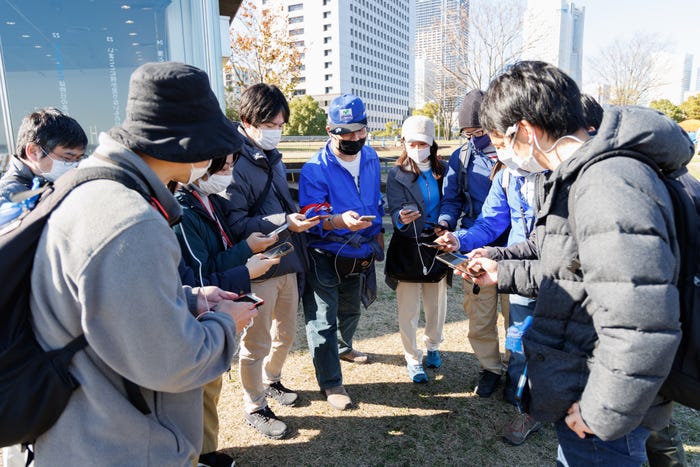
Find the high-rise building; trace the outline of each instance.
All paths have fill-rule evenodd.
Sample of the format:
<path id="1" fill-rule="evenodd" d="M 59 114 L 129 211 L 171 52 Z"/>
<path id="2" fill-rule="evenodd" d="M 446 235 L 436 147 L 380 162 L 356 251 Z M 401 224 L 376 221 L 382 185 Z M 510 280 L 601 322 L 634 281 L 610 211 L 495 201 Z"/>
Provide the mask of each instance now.
<path id="1" fill-rule="evenodd" d="M 412 88 L 412 58 L 410 52 L 413 25 L 411 19 L 413 0 L 257 0 L 264 5 L 278 1 L 282 3 L 288 16 L 289 32 L 303 52 L 301 75 L 295 90 L 296 95 L 311 95 L 325 109 L 333 98 L 344 93 L 352 93 L 362 98 L 366 105 L 369 130 L 383 130 L 386 123 L 392 121 L 400 124 L 408 114 Z"/>
<path id="2" fill-rule="evenodd" d="M 457 68 L 460 61 L 458 54 L 466 48 L 449 45 L 457 42 L 466 44 L 468 37 L 468 24 L 469 0 L 415 0 L 416 7 L 415 18 L 415 31 L 414 54 L 416 62 L 415 71 L 414 105 L 417 109 L 432 100 L 443 100 L 450 97 L 458 97 L 464 94 L 464 90 L 455 86 L 452 77 L 459 72 Z"/>
<path id="3" fill-rule="evenodd" d="M 581 86 L 582 80 L 582 54 L 585 7 L 577 8 L 574 3 L 563 0 L 528 0 L 524 24 L 524 42 L 532 45 L 523 52 L 523 60 L 541 60 L 556 65 L 567 73 Z"/>

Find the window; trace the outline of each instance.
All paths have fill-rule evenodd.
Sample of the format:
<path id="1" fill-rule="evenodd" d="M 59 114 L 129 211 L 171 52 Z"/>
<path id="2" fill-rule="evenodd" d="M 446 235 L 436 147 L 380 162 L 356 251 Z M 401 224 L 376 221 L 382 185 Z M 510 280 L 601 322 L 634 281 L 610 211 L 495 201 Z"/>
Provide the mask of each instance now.
<path id="1" fill-rule="evenodd" d="M 332 87 L 326 87 L 325 90 L 325 94 L 330 94 L 332 91 Z"/>
<path id="2" fill-rule="evenodd" d="M 330 2 L 330 0 L 323 0 L 323 6 L 325 6 L 329 4 Z"/>
<path id="3" fill-rule="evenodd" d="M 324 56 L 328 56 L 331 55 L 332 51 L 331 49 L 327 49 L 325 50 L 324 51 Z"/>
<path id="4" fill-rule="evenodd" d="M 323 43 L 325 44 L 330 43 L 331 39 L 331 37 L 324 37 Z"/>
<path id="5" fill-rule="evenodd" d="M 289 18 L 288 23 L 290 24 L 294 24 L 298 23 L 303 22 L 304 18 L 303 16 L 295 16 L 297 17 L 293 17 Z"/>
<path id="6" fill-rule="evenodd" d="M 326 74 L 324 78 L 326 82 L 327 81 L 332 79 L 332 74 Z"/>
<path id="7" fill-rule="evenodd" d="M 331 26 L 330 24 L 326 24 L 323 26 L 323 30 L 324 32 L 330 30 Z"/>
<path id="8" fill-rule="evenodd" d="M 303 3 L 296 3 L 298 4 L 293 4 L 288 6 L 288 12 L 292 12 L 301 10 L 302 8 L 303 10 Z"/>
<path id="9" fill-rule="evenodd" d="M 297 41 L 293 42 L 293 45 L 296 47 L 304 47 L 305 44 L 303 40 L 299 40 L 301 41 Z"/>
<path id="10" fill-rule="evenodd" d="M 304 28 L 297 28 L 299 29 L 294 29 L 289 31 L 289 36 L 294 36 L 304 34 Z"/>
<path id="11" fill-rule="evenodd" d="M 324 64 L 324 68 L 326 69 L 330 68 L 330 67 L 332 64 L 332 62 L 325 62 Z"/>
<path id="12" fill-rule="evenodd" d="M 328 11 L 324 12 L 323 13 L 323 18 L 326 19 L 330 17 L 330 12 Z"/>
<path id="13" fill-rule="evenodd" d="M 306 90 L 304 89 L 296 89 L 298 90 L 294 90 L 293 95 L 295 96 L 304 95 L 306 94 Z"/>

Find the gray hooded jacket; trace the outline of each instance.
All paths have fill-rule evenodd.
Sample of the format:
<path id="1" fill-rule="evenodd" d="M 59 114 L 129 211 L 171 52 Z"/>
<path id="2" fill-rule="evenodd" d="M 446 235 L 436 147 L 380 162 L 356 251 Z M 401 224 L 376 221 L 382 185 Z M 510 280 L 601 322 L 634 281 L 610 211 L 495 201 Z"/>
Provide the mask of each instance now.
<path id="1" fill-rule="evenodd" d="M 674 284 L 678 276 L 679 260 L 671 200 L 662 180 L 647 164 L 630 158 L 613 157 L 594 164 L 581 174 L 572 192 L 572 186 L 582 165 L 597 154 L 623 149 L 631 149 L 649 156 L 663 169 L 676 169 L 686 164 L 692 156 L 690 140 L 676 124 L 655 110 L 632 108 L 607 108 L 598 134 L 584 144 L 549 176 L 543 186 L 544 197 L 537 216 L 536 237 L 539 260 L 507 260 L 499 263 L 498 282 L 500 292 L 513 292 L 538 298 L 533 323 L 524 340 L 529 369 L 532 415 L 543 421 L 559 421 L 573 402 L 580 401 L 581 414 L 588 426 L 604 441 L 619 438 L 640 425 L 657 429 L 667 424 L 671 404 L 657 399 L 657 393 L 670 368 L 680 337 L 678 292 Z M 570 193 L 575 218 L 573 224 L 568 221 Z"/>

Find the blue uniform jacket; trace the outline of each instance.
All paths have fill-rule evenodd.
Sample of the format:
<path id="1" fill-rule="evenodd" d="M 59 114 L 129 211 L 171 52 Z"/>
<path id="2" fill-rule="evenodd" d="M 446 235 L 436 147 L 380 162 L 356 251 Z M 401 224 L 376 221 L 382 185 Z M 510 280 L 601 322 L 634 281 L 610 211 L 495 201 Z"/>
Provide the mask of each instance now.
<path id="1" fill-rule="evenodd" d="M 359 180 L 360 188 L 359 192 L 351 175 L 339 162 L 331 150 L 329 141 L 319 152 L 303 165 L 300 176 L 299 187 L 299 203 L 303 210 L 311 205 L 325 202 L 331 204 L 334 214 L 340 214 L 350 209 L 361 215 L 376 215 L 371 227 L 355 232 L 362 237 L 359 242 L 352 240 L 353 232 L 346 229 L 322 230 L 321 223 L 308 231 L 310 248 L 318 248 L 344 257 L 367 258 L 373 251 L 368 240 L 374 239 L 381 230 L 384 209 L 380 186 L 381 169 L 379 159 L 375 150 L 368 146 L 362 147 Z M 331 233 L 350 241 L 344 242 L 332 241 L 326 238 Z M 313 208 L 307 215 L 313 215 Z"/>

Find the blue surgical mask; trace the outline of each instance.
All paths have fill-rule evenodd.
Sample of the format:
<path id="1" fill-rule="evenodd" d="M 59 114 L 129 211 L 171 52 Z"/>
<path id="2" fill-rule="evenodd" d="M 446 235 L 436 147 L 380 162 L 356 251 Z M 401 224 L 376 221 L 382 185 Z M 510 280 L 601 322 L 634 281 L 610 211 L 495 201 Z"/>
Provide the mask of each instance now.
<path id="1" fill-rule="evenodd" d="M 471 141 L 475 148 L 479 150 L 482 150 L 487 147 L 492 143 L 488 134 L 484 134 L 484 135 L 476 137 L 476 136 L 471 138 Z"/>

